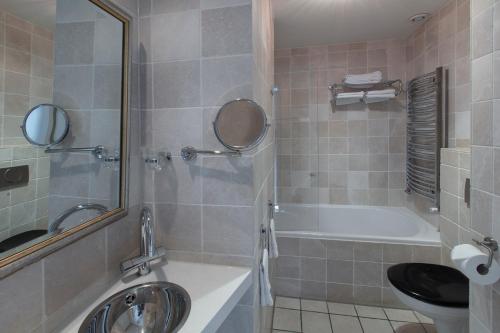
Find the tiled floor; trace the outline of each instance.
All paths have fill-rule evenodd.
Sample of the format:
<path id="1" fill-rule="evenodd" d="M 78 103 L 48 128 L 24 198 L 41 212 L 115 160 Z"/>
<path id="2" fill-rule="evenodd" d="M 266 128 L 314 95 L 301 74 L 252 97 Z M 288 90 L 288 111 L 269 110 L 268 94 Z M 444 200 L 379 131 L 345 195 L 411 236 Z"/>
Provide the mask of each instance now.
<path id="1" fill-rule="evenodd" d="M 414 311 L 336 303 L 283 297 L 276 297 L 273 324 L 273 333 L 289 333 L 293 332 L 306 333 L 420 333 L 436 333 L 432 320 Z"/>

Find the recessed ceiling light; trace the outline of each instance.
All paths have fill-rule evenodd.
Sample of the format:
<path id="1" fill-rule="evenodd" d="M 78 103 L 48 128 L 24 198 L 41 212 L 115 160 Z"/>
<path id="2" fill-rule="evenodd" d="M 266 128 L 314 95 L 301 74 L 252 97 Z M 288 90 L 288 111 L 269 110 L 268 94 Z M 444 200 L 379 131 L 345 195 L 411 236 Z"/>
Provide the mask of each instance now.
<path id="1" fill-rule="evenodd" d="M 420 13 L 415 15 L 411 17 L 410 16 L 410 21 L 414 23 L 420 23 L 428 19 L 430 15 L 429 13 Z"/>

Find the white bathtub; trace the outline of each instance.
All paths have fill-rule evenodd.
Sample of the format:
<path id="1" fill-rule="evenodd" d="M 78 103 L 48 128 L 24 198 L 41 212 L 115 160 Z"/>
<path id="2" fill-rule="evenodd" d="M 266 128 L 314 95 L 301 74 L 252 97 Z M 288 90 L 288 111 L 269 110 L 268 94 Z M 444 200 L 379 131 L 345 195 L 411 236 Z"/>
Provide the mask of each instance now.
<path id="1" fill-rule="evenodd" d="M 317 205 L 281 204 L 279 211 L 275 216 L 277 233 L 277 237 L 303 238 L 374 242 L 398 244 L 429 245 L 440 246 L 439 233 L 436 228 L 408 209 L 401 207 L 384 207 L 337 205 Z"/>

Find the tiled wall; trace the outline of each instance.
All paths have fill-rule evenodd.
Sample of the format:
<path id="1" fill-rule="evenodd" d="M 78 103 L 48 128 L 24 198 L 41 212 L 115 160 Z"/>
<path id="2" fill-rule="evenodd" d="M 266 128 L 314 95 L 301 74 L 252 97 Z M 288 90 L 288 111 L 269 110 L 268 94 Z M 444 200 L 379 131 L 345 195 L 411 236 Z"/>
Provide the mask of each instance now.
<path id="1" fill-rule="evenodd" d="M 137 73 L 138 52 L 137 43 L 137 28 L 134 20 L 132 27 L 132 60 L 134 68 L 131 79 L 132 88 L 130 122 L 130 152 L 129 215 L 122 219 L 22 269 L 7 277 L 0 280 L 0 287 L 3 297 L 11 301 L 0 304 L 0 321 L 4 330 L 8 332 L 58 332 L 70 317 L 85 307 L 105 290 L 111 281 L 115 281 L 119 274 L 119 263 L 125 258 L 137 253 L 139 244 L 139 214 L 142 202 L 142 171 L 143 163 L 139 148 L 140 130 L 140 119 L 137 107 L 138 78 Z M 116 3 L 135 18 L 139 9 L 136 0 L 117 0 Z"/>
<path id="2" fill-rule="evenodd" d="M 261 224 L 265 226 L 269 225 L 268 202 L 274 200 L 274 183 L 275 117 L 271 92 L 274 81 L 274 25 L 272 16 L 270 0 L 252 0 L 253 42 L 254 65 L 253 74 L 254 81 L 253 86 L 255 99 L 266 111 L 268 122 L 271 126 L 264 141 L 260 144 L 253 158 L 254 168 L 254 188 L 257 195 L 254 207 L 256 234 L 259 234 Z M 253 268 L 254 272 L 253 294 L 254 332 L 265 333 L 271 333 L 272 327 L 273 307 L 260 307 L 260 290 L 258 273 L 262 252 L 260 238 L 255 240 L 255 256 Z M 226 332 L 235 332 L 234 328 Z"/>
<path id="3" fill-rule="evenodd" d="M 19 165 L 29 165 L 30 179 L 28 185 L 9 190 L 0 190 L 0 241 L 9 237 L 25 231 L 37 228 L 43 229 L 47 228 L 48 188 L 48 179 L 49 167 L 48 159 L 41 149 L 32 148 L 24 138 L 19 126 L 29 109 L 41 103 L 51 102 L 52 98 L 53 75 L 52 71 L 53 51 L 53 39 L 52 32 L 6 12 L 0 12 L 0 164 L 0 168 Z"/>
<path id="4" fill-rule="evenodd" d="M 386 276 L 387 268 L 394 264 L 408 262 L 419 262 L 440 263 L 440 247 L 431 246 L 403 245 L 362 242 L 334 241 L 279 237 L 278 241 L 280 252 L 273 275 L 272 283 L 277 295 L 312 299 L 327 300 L 343 303 L 349 303 L 395 307 L 404 307 L 396 298 L 390 289 Z"/>
<path id="5" fill-rule="evenodd" d="M 228 101 L 237 98 L 252 98 L 262 106 L 271 122 L 272 118 L 271 90 L 273 79 L 273 39 L 269 1 L 226 1 L 206 0 L 202 1 L 142 0 L 140 4 L 141 88 L 140 102 L 143 122 L 142 144 L 146 155 L 156 155 L 160 152 L 172 152 L 172 161 L 162 160 L 162 170 L 147 169 L 145 175 L 145 203 L 153 207 L 156 217 L 159 241 L 168 251 L 169 259 L 195 260 L 210 263 L 245 265 L 256 268 L 260 257 L 258 249 L 260 224 L 267 219 L 267 198 L 272 198 L 273 130 L 269 131 L 265 140 L 255 149 L 238 158 L 219 157 L 199 155 L 195 161 L 187 162 L 180 157 L 180 151 L 185 146 L 208 149 L 225 150 L 213 133 L 212 123 L 219 108 Z M 261 325 L 258 292 L 257 270 L 254 269 L 254 285 L 221 328 L 221 332 L 235 332 L 235 327 L 246 332 L 259 331 Z M 263 310 L 262 318 L 272 318 Z M 270 326 L 263 319 L 262 326 Z M 244 326 L 240 322 L 251 323 Z"/>
<path id="6" fill-rule="evenodd" d="M 498 87 L 500 72 L 500 32 L 500 3 L 496 1 L 471 0 L 471 24 L 472 28 L 471 39 L 471 53 L 472 65 L 471 69 L 472 87 L 472 115 L 471 184 L 472 188 L 471 197 L 471 235 L 477 238 L 488 236 L 500 239 L 500 121 L 500 91 Z M 490 286 L 481 286 L 471 283 L 470 300 L 470 332 L 500 332 L 500 282 Z M 500 260 L 498 252 L 495 259 Z"/>
<path id="7" fill-rule="evenodd" d="M 441 203 L 440 218 L 440 232 L 443 252 L 442 257 L 444 264 L 453 265 L 450 261 L 450 252 L 453 247 L 461 243 L 470 242 L 471 234 L 471 215 L 470 208 L 464 200 L 466 179 L 470 177 L 470 148 L 448 148 L 441 150 L 441 186 L 440 199 Z"/>
<path id="8" fill-rule="evenodd" d="M 111 156 L 120 146 L 121 84 L 122 45 L 120 39 L 122 32 L 122 23 L 99 9 L 87 0 L 58 0 L 55 31 L 54 97 L 53 102 L 67 111 L 71 122 L 70 132 L 62 143 L 63 147 L 92 147 L 102 144 Z M 58 205 L 49 205 L 49 220 L 53 220 L 66 209 L 81 203 L 98 203 L 110 208 L 118 207 L 119 169 L 98 160 L 88 152 L 76 153 L 51 154 L 50 194 L 50 202 L 58 201 Z M 64 223 L 64 227 L 71 227 L 96 215 L 94 211 L 83 211 L 69 217 Z"/>
<path id="9" fill-rule="evenodd" d="M 141 1 L 140 33 L 141 57 L 141 104 L 143 121 L 143 146 L 152 152 L 167 151 L 172 153 L 172 161 L 164 162 L 162 170 L 147 170 L 145 180 L 146 184 L 145 203 L 154 207 L 158 222 L 159 240 L 169 251 L 172 257 L 184 255 L 209 261 L 230 256 L 237 262 L 253 263 L 255 236 L 254 204 L 257 194 L 254 184 L 255 168 L 251 152 L 239 158 L 216 157 L 200 155 L 195 161 L 185 162 L 180 156 L 181 147 L 190 145 L 197 148 L 218 149 L 224 148 L 216 139 L 212 129 L 212 122 L 219 107 L 229 100 L 239 97 L 254 98 L 252 72 L 254 60 L 252 52 L 252 7 L 250 2 L 227 7 L 216 6 L 217 2 L 203 2 L 202 8 L 199 1 L 183 1 L 159 0 L 154 1 Z M 226 26 L 235 26 L 230 32 Z M 191 45 L 184 50 L 183 45 Z"/>
<path id="10" fill-rule="evenodd" d="M 53 73 L 53 36 L 52 32 L 6 12 L 0 12 L 0 89 L 1 93 L 0 112 L 0 122 L 2 130 L 0 134 L 0 146 L 16 146 L 28 144 L 19 127 L 26 113 L 33 107 L 42 103 L 50 103 L 52 99 Z"/>
<path id="11" fill-rule="evenodd" d="M 329 102 L 331 98 L 328 85 L 341 82 L 346 74 L 364 73 L 378 70 L 382 71 L 385 79 L 400 79 L 405 81 L 405 43 L 394 40 L 382 40 L 357 43 L 308 47 L 296 49 L 282 49 L 276 51 L 276 83 L 280 89 L 280 98 L 277 127 L 279 182 L 279 201 L 289 203 L 310 203 L 389 205 L 402 205 L 401 192 L 403 185 L 405 130 L 405 96 L 386 102 L 367 105 L 360 103 L 338 107 L 333 113 Z"/>
<path id="12" fill-rule="evenodd" d="M 41 149 L 34 148 L 30 146 L 16 146 L 18 147 L 0 148 L 0 168 L 22 165 L 28 165 L 30 174 L 29 181 L 27 185 L 7 190 L 0 191 L 0 241 L 28 230 L 37 229 L 46 229 L 48 224 L 48 193 L 50 165 L 49 158 L 45 155 Z"/>
<path id="13" fill-rule="evenodd" d="M 44 258 L 1 280 L 2 296 L 11 301 L 0 304 L 0 321 L 5 332 L 58 332 L 77 312 L 81 311 L 98 297 L 119 275 L 119 265 L 121 260 L 135 252 L 139 243 L 139 208 L 131 209 L 129 216 L 74 243 Z"/>
<path id="14" fill-rule="evenodd" d="M 439 66 L 443 66 L 448 69 L 449 88 L 448 105 L 448 147 L 468 147 L 470 143 L 471 112 L 470 57 L 470 7 L 469 0 L 449 0 L 441 9 L 434 13 L 431 19 L 418 28 L 406 41 L 406 72 L 407 80 L 432 71 Z M 430 208 L 434 207 L 435 203 L 423 197 L 414 194 L 408 195 L 404 194 L 405 199 L 405 205 L 423 218 L 437 227 L 440 223 L 438 214 L 430 213 Z"/>
<path id="15" fill-rule="evenodd" d="M 450 0 L 438 12 L 434 13 L 430 20 L 416 30 L 406 41 L 406 70 L 408 79 L 433 71 L 436 67 L 443 66 L 449 69 L 449 147 L 467 147 L 470 143 L 470 135 L 471 113 L 470 104 L 471 100 L 470 87 L 470 59 L 469 55 L 470 43 L 470 8 L 469 0 Z"/>

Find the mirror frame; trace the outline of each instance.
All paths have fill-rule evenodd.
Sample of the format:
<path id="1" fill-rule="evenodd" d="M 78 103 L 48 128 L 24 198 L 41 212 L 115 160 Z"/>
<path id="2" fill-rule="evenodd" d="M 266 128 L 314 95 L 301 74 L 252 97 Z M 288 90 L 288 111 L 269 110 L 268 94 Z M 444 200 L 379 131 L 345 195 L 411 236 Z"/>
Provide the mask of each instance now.
<path id="1" fill-rule="evenodd" d="M 28 113 L 24 116 L 23 124 L 21 127 L 23 134 L 26 140 L 33 145 L 40 147 L 47 147 L 57 145 L 63 141 L 68 134 L 70 127 L 70 120 L 68 115 L 66 111 L 62 108 L 57 105 L 53 104 L 44 103 L 36 106 L 30 109 Z M 61 139 L 52 143 L 48 144 L 41 144 L 36 142 L 31 139 L 27 132 L 26 128 L 26 124 L 28 119 L 32 112 L 33 112 L 42 106 L 50 106 L 59 110 L 63 112 L 63 115 L 66 121 L 66 126 L 64 134 Z"/>
<path id="2" fill-rule="evenodd" d="M 242 98 L 237 98 L 239 99 L 232 100 L 226 103 L 221 107 L 217 113 L 216 117 L 213 122 L 213 127 L 215 135 L 219 142 L 224 146 L 229 149 L 233 151 L 247 151 L 251 150 L 259 145 L 265 138 L 269 129 L 270 125 L 268 122 L 267 116 L 265 111 L 259 104 L 254 101 L 250 99 Z M 244 146 L 233 146 L 228 144 L 221 139 L 221 135 L 217 127 L 217 122 L 224 108 L 235 102 L 245 102 L 254 106 L 260 111 L 263 116 L 264 125 L 258 137 L 255 141 L 248 145 Z"/>
<path id="3" fill-rule="evenodd" d="M 10 254 L 0 259 L 0 279 L 66 246 L 122 218 L 128 214 L 128 190 L 129 156 L 128 144 L 129 138 L 129 98 L 130 84 L 129 80 L 130 72 L 131 53 L 130 46 L 130 29 L 131 17 L 116 5 L 106 0 L 87 0 L 95 5 L 99 8 L 120 21 L 123 25 L 122 38 L 123 42 L 122 47 L 122 107 L 121 111 L 120 152 L 121 159 L 119 193 L 120 203 L 119 207 L 97 217 L 87 221 L 77 226 L 38 242 L 34 240 L 23 245 L 16 249 Z"/>

